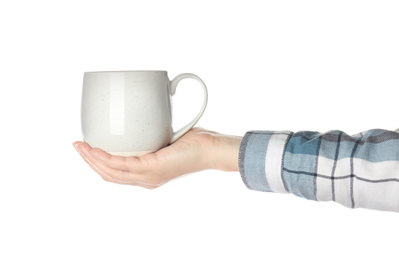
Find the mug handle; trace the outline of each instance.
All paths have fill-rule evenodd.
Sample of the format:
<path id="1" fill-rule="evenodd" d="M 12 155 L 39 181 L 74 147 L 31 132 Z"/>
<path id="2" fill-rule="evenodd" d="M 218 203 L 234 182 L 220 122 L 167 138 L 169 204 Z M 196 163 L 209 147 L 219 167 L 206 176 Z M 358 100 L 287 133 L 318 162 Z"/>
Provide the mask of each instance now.
<path id="1" fill-rule="evenodd" d="M 191 78 L 196 80 L 199 82 L 203 89 L 204 95 L 204 101 L 201 110 L 193 120 L 185 126 L 183 127 L 179 130 L 173 133 L 170 143 L 170 144 L 174 142 L 191 129 L 198 121 L 201 117 L 204 112 L 207 105 L 208 98 L 208 94 L 206 86 L 204 82 L 197 76 L 193 74 L 188 73 L 184 73 L 177 76 L 171 81 L 170 86 L 170 93 L 172 97 L 176 92 L 176 88 L 179 82 L 183 79 L 187 78 Z"/>

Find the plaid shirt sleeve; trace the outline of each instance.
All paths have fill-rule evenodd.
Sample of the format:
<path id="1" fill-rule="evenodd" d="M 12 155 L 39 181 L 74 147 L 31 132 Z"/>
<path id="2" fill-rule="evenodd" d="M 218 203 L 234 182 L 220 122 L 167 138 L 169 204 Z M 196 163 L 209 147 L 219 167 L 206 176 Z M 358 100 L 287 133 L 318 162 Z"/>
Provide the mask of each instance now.
<path id="1" fill-rule="evenodd" d="M 374 129 L 350 136 L 341 131 L 332 131 L 325 133 L 306 131 L 296 132 L 280 131 L 276 132 L 268 131 L 251 131 L 246 133 L 241 143 L 239 155 L 239 167 L 241 176 L 245 184 L 249 189 L 267 192 L 290 193 L 307 199 L 319 201 L 334 201 L 350 208 L 364 208 L 399 212 L 399 130 L 393 131 Z"/>

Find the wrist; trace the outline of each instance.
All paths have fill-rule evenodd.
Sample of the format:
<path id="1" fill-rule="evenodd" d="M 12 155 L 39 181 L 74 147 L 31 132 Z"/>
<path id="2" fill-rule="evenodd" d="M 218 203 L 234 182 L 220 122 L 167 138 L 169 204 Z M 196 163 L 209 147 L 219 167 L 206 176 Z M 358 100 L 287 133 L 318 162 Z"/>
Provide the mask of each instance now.
<path id="1" fill-rule="evenodd" d="M 237 136 L 219 135 L 215 135 L 215 148 L 211 159 L 213 162 L 212 168 L 223 171 L 239 171 L 238 162 L 240 144 L 241 144 L 242 137 Z"/>

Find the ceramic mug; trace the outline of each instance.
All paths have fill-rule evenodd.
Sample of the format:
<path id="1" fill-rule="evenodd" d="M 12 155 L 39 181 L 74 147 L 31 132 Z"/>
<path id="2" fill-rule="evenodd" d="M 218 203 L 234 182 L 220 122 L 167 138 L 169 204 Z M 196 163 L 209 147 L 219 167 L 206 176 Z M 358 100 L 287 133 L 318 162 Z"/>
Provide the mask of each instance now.
<path id="1" fill-rule="evenodd" d="M 191 129 L 198 121 L 202 115 L 207 105 L 207 88 L 203 81 L 197 76 L 193 74 L 180 74 L 170 81 L 166 71 L 109 71 L 105 72 L 85 72 L 84 74 L 81 109 L 81 119 L 83 139 L 94 148 L 99 148 L 113 155 L 128 156 L 137 156 L 156 151 L 174 142 Z M 201 110 L 192 121 L 178 131 L 173 132 L 172 125 L 171 97 L 175 94 L 177 85 L 181 80 L 188 78 L 197 80 L 203 88 L 203 104 Z"/>

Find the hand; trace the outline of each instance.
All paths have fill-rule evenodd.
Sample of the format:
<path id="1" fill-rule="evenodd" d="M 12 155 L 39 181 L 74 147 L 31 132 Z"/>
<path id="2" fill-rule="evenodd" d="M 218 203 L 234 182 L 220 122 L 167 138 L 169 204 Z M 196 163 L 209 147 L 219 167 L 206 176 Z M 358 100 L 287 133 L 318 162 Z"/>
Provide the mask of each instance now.
<path id="1" fill-rule="evenodd" d="M 227 171 L 238 171 L 238 153 L 241 137 L 237 137 L 222 135 L 214 132 L 199 128 L 194 128 L 174 143 L 154 153 L 147 154 L 140 157 L 126 157 L 111 155 L 98 148 L 92 148 L 87 143 L 81 142 L 72 143 L 83 158 L 89 165 L 96 172 L 106 181 L 122 184 L 126 184 L 144 187 L 144 188 L 153 189 L 162 185 L 173 179 L 183 175 L 208 169 L 217 169 Z"/>

